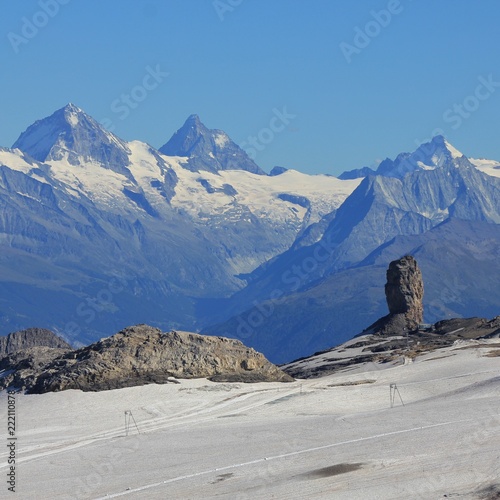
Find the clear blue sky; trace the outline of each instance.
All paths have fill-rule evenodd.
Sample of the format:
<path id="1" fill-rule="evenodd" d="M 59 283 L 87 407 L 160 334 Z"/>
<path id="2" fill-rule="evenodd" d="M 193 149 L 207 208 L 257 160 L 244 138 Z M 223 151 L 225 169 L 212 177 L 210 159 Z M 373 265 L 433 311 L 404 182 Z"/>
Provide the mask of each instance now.
<path id="1" fill-rule="evenodd" d="M 276 164 L 312 173 L 340 174 L 343 170 L 360 167 L 403 151 L 410 151 L 440 128 L 456 147 L 470 156 L 500 159 L 500 2 L 493 0 L 475 2 L 464 0 L 284 0 L 3 0 L 0 24 L 0 53 L 2 72 L 0 83 L 0 145 L 9 147 L 28 125 L 72 101 L 98 120 L 108 119 L 117 135 L 127 140 L 140 139 L 160 148 L 193 112 L 210 128 L 222 128 L 240 145 L 251 136 L 260 137 L 256 162 L 267 171 Z M 274 117 L 274 108 L 293 115 L 283 127 Z M 392 9 L 391 19 L 374 17 L 373 12 Z M 156 80 L 146 77 L 148 69 L 161 71 Z M 360 33 L 368 30 L 369 38 L 362 41 Z M 122 100 L 133 91 L 136 99 Z M 480 77 L 495 83 L 481 84 Z"/>

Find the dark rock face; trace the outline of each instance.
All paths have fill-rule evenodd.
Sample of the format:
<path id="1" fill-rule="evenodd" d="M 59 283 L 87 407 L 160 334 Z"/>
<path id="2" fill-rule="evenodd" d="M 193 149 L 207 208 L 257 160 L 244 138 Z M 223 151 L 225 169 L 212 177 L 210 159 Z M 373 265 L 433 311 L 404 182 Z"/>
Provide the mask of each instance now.
<path id="1" fill-rule="evenodd" d="M 63 349 L 73 349 L 70 345 L 62 339 L 49 330 L 40 328 L 29 328 L 27 329 L 11 333 L 5 337 L 0 337 L 0 356 L 4 356 L 14 352 L 40 346 Z"/>
<path id="2" fill-rule="evenodd" d="M 411 255 L 407 255 L 399 259 L 391 262 L 386 274 L 387 280 L 385 287 L 385 291 L 387 303 L 390 313 L 377 321 L 365 330 L 361 334 L 375 333 L 383 335 L 402 335 L 406 330 L 411 331 L 417 330 L 419 324 L 423 323 L 423 294 L 424 290 L 423 283 L 422 274 L 415 259 Z"/>
<path id="3" fill-rule="evenodd" d="M 38 346 L 15 351 L 0 359 L 0 370 L 1 374 L 0 381 L 0 390 L 10 388 L 20 390 L 24 390 L 33 385 L 43 368 L 57 358 L 69 352 L 69 349 L 61 348 Z"/>
<path id="4" fill-rule="evenodd" d="M 289 170 L 288 169 L 284 167 L 278 166 L 274 166 L 276 167 L 273 167 L 269 174 L 269 176 L 277 176 L 282 174 Z"/>
<path id="5" fill-rule="evenodd" d="M 41 393 L 71 389 L 79 389 L 85 391 L 97 391 L 142 385 L 150 383 L 167 383 L 172 381 L 170 377 L 183 378 L 210 378 L 216 381 L 245 382 L 268 382 L 272 381 L 289 382 L 293 379 L 267 360 L 263 355 L 243 345 L 240 341 L 218 337 L 209 337 L 186 332 L 173 332 L 163 333 L 158 329 L 145 325 L 137 325 L 123 330 L 115 335 L 78 350 L 64 353 L 55 359 L 51 358 L 48 363 L 39 369 L 37 376 L 32 375 L 35 362 L 27 355 L 16 364 L 12 363 L 8 368 L 13 369 L 22 361 L 30 371 L 28 380 L 16 380 L 19 387 L 25 387 L 29 393 Z"/>
<path id="6" fill-rule="evenodd" d="M 387 273 L 387 282 L 385 286 L 385 290 L 386 298 L 390 314 L 404 314 L 409 324 L 414 327 L 423 322 L 423 295 L 424 291 L 422 275 L 415 259 L 411 256 L 406 256 L 390 263 Z"/>

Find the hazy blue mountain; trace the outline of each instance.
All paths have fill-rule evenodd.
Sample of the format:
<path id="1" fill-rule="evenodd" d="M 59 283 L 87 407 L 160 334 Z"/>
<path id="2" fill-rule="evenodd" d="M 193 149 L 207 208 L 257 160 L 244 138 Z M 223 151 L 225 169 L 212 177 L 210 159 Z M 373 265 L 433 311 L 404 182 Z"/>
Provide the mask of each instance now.
<path id="1" fill-rule="evenodd" d="M 276 290 L 284 294 L 295 292 L 328 275 L 357 265 L 376 249 L 398 235 L 422 234 L 450 217 L 466 220 L 484 221 L 495 224 L 500 223 L 500 178 L 492 177 L 478 171 L 465 157 L 447 160 L 438 168 L 431 170 L 417 170 L 400 179 L 392 177 L 374 176 L 365 178 L 358 187 L 346 200 L 338 210 L 319 240 L 311 245 L 301 245 L 297 242 L 283 254 L 264 264 L 248 277 L 249 284 L 228 301 L 225 311 L 235 314 L 246 309 L 248 305 L 269 299 Z M 213 319 L 221 320 L 220 316 Z"/>
<path id="2" fill-rule="evenodd" d="M 477 169 L 466 157 L 441 154 L 442 141 L 433 141 L 428 147 L 436 147 L 435 157 L 441 157 L 435 168 L 417 169 L 400 178 L 377 175 L 367 177 L 336 211 L 320 239 L 312 244 L 300 244 L 300 237 L 290 249 L 264 264 L 248 277 L 249 284 L 226 302 L 224 310 L 227 316 L 206 316 L 206 322 L 212 321 L 216 325 L 205 330 L 217 334 L 236 328 L 241 334 L 250 328 L 263 343 L 252 344 L 276 361 L 283 362 L 285 358 L 272 358 L 278 355 L 280 345 L 286 345 L 290 338 L 295 356 L 300 356 L 300 349 L 307 349 L 306 343 L 300 344 L 297 336 L 307 323 L 307 345 L 318 347 L 324 339 L 321 332 L 332 331 L 332 339 L 344 340 L 363 324 L 353 319 L 345 320 L 342 311 L 361 319 L 365 318 L 360 310 L 376 308 L 376 303 L 363 293 L 369 276 L 359 266 L 371 254 L 399 236 L 421 235 L 423 243 L 432 229 L 447 219 L 483 223 L 497 231 L 500 220 L 500 179 L 485 174 Z M 314 296 L 315 286 L 326 280 L 332 287 L 332 299 L 323 307 L 324 300 Z M 454 245 L 463 238 L 457 225 L 457 234 L 443 241 L 443 248 Z M 444 312 L 451 306 L 444 297 L 432 306 Z M 273 300 L 271 309 L 278 311 L 266 317 L 266 301 Z M 498 286 L 492 303 L 500 303 Z M 376 285 L 373 280 L 368 286 L 370 291 Z M 483 310 L 492 304 L 485 300 Z M 477 287 L 482 287 L 486 283 L 482 279 Z M 450 308 L 457 314 L 461 314 L 458 308 Z M 318 318 L 330 318 L 327 324 Z M 313 301 L 309 300 L 309 293 L 313 293 Z M 319 341 L 314 340 L 314 331 Z M 377 318 L 372 315 L 369 320 Z"/>
<path id="3" fill-rule="evenodd" d="M 418 170 L 432 170 L 455 159 L 462 157 L 462 153 L 455 148 L 442 136 L 439 135 L 434 137 L 430 142 L 422 144 L 412 153 L 400 153 L 394 160 L 387 158 L 381 162 L 375 171 L 369 167 L 343 172 L 338 178 L 345 180 L 350 179 L 354 179 L 371 175 L 381 175 L 391 177 L 403 178 L 408 173 Z"/>
<path id="4" fill-rule="evenodd" d="M 344 180 L 354 179 L 366 177 L 370 175 L 376 175 L 377 173 L 375 170 L 370 167 L 365 166 L 359 169 L 355 169 L 341 173 L 338 178 Z"/>
<path id="5" fill-rule="evenodd" d="M 185 167 L 195 171 L 206 170 L 212 172 L 235 169 L 248 171 L 256 174 L 265 175 L 264 171 L 237 145 L 233 142 L 225 132 L 215 129 L 209 129 L 202 123 L 197 115 L 191 115 L 180 129 L 174 134 L 170 140 L 158 150 L 168 156 L 189 157 Z"/>
<path id="6" fill-rule="evenodd" d="M 300 232 L 338 207 L 358 183 L 289 171 L 278 177 L 263 176 L 244 169 L 193 172 L 187 165 L 191 157 L 170 157 L 139 141 L 126 142 L 113 135 L 80 109 L 71 104 L 29 127 L 16 141 L 14 149 L 0 148 L 0 256 L 0 332 L 5 333 L 34 325 L 50 328 L 72 341 L 88 342 L 128 325 L 145 322 L 167 329 L 176 328 L 193 329 L 198 322 L 197 303 L 201 300 L 227 297 L 245 285 L 244 275 L 291 246 Z M 212 160 L 210 152 L 197 151 L 196 159 Z"/>

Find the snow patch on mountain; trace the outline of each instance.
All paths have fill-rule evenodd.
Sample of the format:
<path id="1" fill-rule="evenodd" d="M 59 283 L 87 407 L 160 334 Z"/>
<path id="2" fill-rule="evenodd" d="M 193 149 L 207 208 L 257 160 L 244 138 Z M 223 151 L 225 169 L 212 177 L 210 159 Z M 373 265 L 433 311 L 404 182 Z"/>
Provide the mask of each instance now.
<path id="1" fill-rule="evenodd" d="M 224 133 L 222 132 L 214 134 L 214 139 L 215 143 L 219 148 L 223 148 L 230 142 L 230 138 Z"/>
<path id="2" fill-rule="evenodd" d="M 500 162 L 493 160 L 481 159 L 477 159 L 469 158 L 469 160 L 477 169 L 486 174 L 495 177 L 500 177 Z"/>
<path id="3" fill-rule="evenodd" d="M 87 197 L 95 203 L 98 207 L 115 212 L 122 213 L 124 207 L 125 197 L 122 192 L 124 185 L 131 183 L 124 175 L 102 167 L 100 163 L 87 161 L 84 165 L 76 166 L 70 163 L 67 158 L 56 161 L 48 161 L 50 176 L 62 183 L 66 187 L 68 194 Z"/>
<path id="4" fill-rule="evenodd" d="M 6 166 L 12 170 L 14 170 L 30 175 L 40 181 L 40 182 L 47 183 L 47 180 L 37 174 L 33 174 L 33 171 L 39 166 L 33 162 L 31 163 L 25 158 L 23 153 L 18 149 L 14 149 L 0 148 L 0 167 Z"/>
<path id="5" fill-rule="evenodd" d="M 465 155 L 458 150 L 445 139 L 444 142 L 446 148 L 450 153 L 453 159 L 459 158 Z"/>

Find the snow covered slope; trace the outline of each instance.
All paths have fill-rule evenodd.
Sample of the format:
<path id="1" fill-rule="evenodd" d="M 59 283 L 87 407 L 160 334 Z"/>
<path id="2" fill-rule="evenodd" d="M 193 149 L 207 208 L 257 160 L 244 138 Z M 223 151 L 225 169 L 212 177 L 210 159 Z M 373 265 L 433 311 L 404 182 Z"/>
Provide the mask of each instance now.
<path id="1" fill-rule="evenodd" d="M 203 379 L 94 393 L 71 391 L 34 396 L 16 395 L 19 422 L 17 448 L 17 494 L 22 498 L 80 499 L 256 499 L 382 499 L 386 500 L 456 498 L 471 500 L 495 498 L 499 491 L 500 408 L 499 347 L 497 339 L 480 343 L 465 342 L 418 357 L 413 363 L 404 363 L 404 359 L 382 365 L 372 364 L 319 379 L 298 381 L 292 384 L 214 384 Z M 0 452 L 0 472 L 6 474 L 7 447 Z M 4 425 L 7 405 L 6 394 L 0 394 Z M 127 436 L 125 411 L 130 413 Z"/>
<path id="2" fill-rule="evenodd" d="M 469 161 L 476 166 L 477 169 L 491 176 L 500 177 L 500 162 L 492 160 L 482 159 L 474 159 L 470 158 Z"/>

